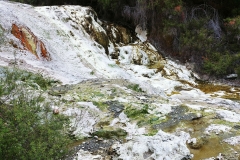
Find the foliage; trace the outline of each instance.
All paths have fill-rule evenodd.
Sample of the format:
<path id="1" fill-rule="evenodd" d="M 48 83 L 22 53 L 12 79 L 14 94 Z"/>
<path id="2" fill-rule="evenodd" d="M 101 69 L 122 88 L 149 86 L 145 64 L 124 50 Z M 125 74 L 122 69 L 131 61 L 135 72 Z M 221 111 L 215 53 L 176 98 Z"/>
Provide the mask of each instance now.
<path id="1" fill-rule="evenodd" d="M 67 145 L 71 142 L 64 130 L 68 127 L 69 123 L 69 118 L 59 114 L 58 115 L 54 115 L 48 104 L 44 103 L 44 98 L 40 95 L 35 95 L 32 93 L 28 93 L 27 89 L 29 85 L 20 80 L 24 77 L 21 71 L 14 70 L 8 71 L 5 70 L 5 74 L 1 74 L 0 97 L 1 98 L 0 105 L 0 159 L 60 159 L 64 157 L 68 151 Z"/>
<path id="2" fill-rule="evenodd" d="M 149 1 L 141 0 L 137 0 L 135 7 L 126 6 L 123 12 L 127 18 L 131 18 L 135 25 L 139 25 L 148 30 L 148 37 L 151 43 L 160 51 L 166 51 L 160 53 L 168 53 L 163 56 L 172 56 L 184 62 L 188 61 L 196 63 L 195 70 L 199 72 L 206 72 L 215 75 L 226 75 L 235 71 L 239 63 L 234 58 L 236 54 L 240 49 L 239 40 L 239 32 L 240 18 L 236 17 L 233 19 L 225 19 L 225 26 L 220 19 L 217 9 L 209 5 L 204 4 L 198 5 L 187 1 L 161 0 L 153 0 Z"/>
<path id="3" fill-rule="evenodd" d="M 233 62 L 233 57 L 229 54 L 228 53 L 224 54 L 217 52 L 213 52 L 209 58 L 210 59 L 205 59 L 204 62 L 204 68 L 206 72 L 211 73 L 217 75 L 223 75 L 227 74 L 230 69 L 231 71 L 231 69 Z"/>
<path id="4" fill-rule="evenodd" d="M 198 5 L 200 6 L 193 7 L 185 12 L 186 18 L 184 22 L 174 27 L 178 30 L 178 34 L 172 36 L 176 38 L 178 43 L 173 43 L 173 48 L 177 48 L 178 55 L 177 53 L 178 58 L 184 61 L 188 61 L 196 63 L 195 69 L 199 72 L 205 72 L 210 73 L 213 75 L 222 76 L 234 72 L 235 68 L 238 64 L 234 57 L 236 53 L 240 48 L 236 40 L 233 40 L 232 36 L 233 37 L 239 34 L 236 27 L 231 26 L 234 31 L 230 31 L 230 29 L 228 29 L 229 25 L 225 25 L 225 29 L 222 25 L 218 13 L 216 9 L 210 6 L 204 5 Z M 231 24 L 231 20 L 227 24 Z M 228 33 L 223 32 L 227 31 Z"/>
<path id="5" fill-rule="evenodd" d="M 15 68 L 12 69 L 0 68 L 0 75 L 1 73 L 4 78 L 5 76 L 4 80 L 8 82 L 6 83 L 11 83 L 7 81 L 20 81 L 29 85 L 33 87 L 34 86 L 38 86 L 43 90 L 45 90 L 54 83 L 58 82 L 51 79 L 47 77 L 43 77 L 40 73 L 34 74 L 30 72 L 19 70 Z M 16 86 L 11 86 L 14 87 Z"/>

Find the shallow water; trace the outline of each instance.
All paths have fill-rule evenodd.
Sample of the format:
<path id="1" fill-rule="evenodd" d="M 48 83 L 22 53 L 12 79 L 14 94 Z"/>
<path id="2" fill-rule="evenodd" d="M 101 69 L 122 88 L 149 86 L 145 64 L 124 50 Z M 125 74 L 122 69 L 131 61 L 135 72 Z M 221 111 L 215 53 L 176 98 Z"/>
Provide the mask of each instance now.
<path id="1" fill-rule="evenodd" d="M 189 148 L 191 153 L 194 154 L 194 158 L 193 156 L 192 160 L 199 160 L 208 158 L 212 157 L 216 157 L 220 154 L 218 153 L 225 153 L 230 150 L 229 145 L 228 145 L 225 143 L 221 143 L 221 139 L 219 137 L 216 137 L 208 139 L 207 143 L 203 145 L 200 149 L 193 149 Z"/>
<path id="2" fill-rule="evenodd" d="M 172 133 L 176 132 L 178 130 L 182 130 L 187 132 L 191 134 L 191 138 L 197 138 L 198 140 L 197 139 L 198 143 L 200 138 L 203 144 L 199 147 L 195 147 L 198 149 L 193 149 L 195 148 L 190 146 L 192 145 L 187 145 L 190 151 L 194 156 L 191 160 L 199 160 L 214 157 L 216 158 L 219 154 L 228 154 L 232 155 L 235 151 L 236 152 L 240 153 L 240 146 L 233 146 L 223 142 L 223 139 L 228 138 L 234 136 L 238 132 L 234 133 L 219 133 L 218 135 L 214 133 L 210 135 L 206 135 L 204 132 L 206 127 L 215 122 L 216 121 L 211 119 L 213 118 L 211 115 L 209 116 L 198 119 L 190 121 L 183 121 L 178 124 L 178 125 L 167 128 L 164 131 Z"/>
<path id="3" fill-rule="evenodd" d="M 218 97 L 234 100 L 240 100 L 240 87 L 234 87 L 226 85 L 215 84 L 211 83 L 201 83 L 197 85 L 197 88 L 201 90 L 202 91 L 207 94 L 211 94 L 214 97 Z M 222 92 L 222 94 L 220 94 L 218 93 Z"/>

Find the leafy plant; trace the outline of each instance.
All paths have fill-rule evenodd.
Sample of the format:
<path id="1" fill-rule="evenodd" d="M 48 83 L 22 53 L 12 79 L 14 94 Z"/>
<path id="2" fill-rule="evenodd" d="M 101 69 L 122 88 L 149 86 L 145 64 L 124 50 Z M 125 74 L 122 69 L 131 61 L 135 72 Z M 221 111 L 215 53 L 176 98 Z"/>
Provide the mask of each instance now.
<path id="1" fill-rule="evenodd" d="M 28 81 L 29 76 L 25 76 L 20 72 L 16 70 L 7 70 L 1 75 L 0 88 L 0 97 L 1 101 L 0 106 L 0 159 L 62 159 L 68 152 L 68 145 L 71 141 L 66 133 L 69 123 L 69 118 L 63 115 L 59 114 L 53 114 L 48 104 L 44 102 L 44 98 L 40 95 L 29 94 L 27 90 L 28 86 L 28 83 L 23 83 Z M 30 76 L 38 76 L 33 74 Z M 37 81 L 40 79 L 36 78 L 35 80 Z"/>
<path id="2" fill-rule="evenodd" d="M 2 77 L 1 81 L 6 81 L 3 83 L 10 83 L 10 81 L 20 81 L 29 85 L 34 86 L 34 84 L 37 84 L 41 89 L 45 90 L 54 83 L 58 82 L 50 79 L 51 78 L 43 77 L 40 73 L 34 74 L 30 72 L 20 70 L 16 68 L 9 69 L 3 68 L 1 68 L 0 73 L 4 77 Z M 8 86 L 11 87 L 15 87 L 13 83 L 12 86 Z"/>
<path id="3" fill-rule="evenodd" d="M 205 59 L 204 62 L 204 68 L 206 72 L 211 73 L 217 75 L 222 75 L 227 74 L 229 70 L 231 70 L 233 63 L 233 56 L 232 56 L 229 54 L 228 53 L 224 54 L 217 52 L 213 53 L 212 53 L 209 59 Z"/>

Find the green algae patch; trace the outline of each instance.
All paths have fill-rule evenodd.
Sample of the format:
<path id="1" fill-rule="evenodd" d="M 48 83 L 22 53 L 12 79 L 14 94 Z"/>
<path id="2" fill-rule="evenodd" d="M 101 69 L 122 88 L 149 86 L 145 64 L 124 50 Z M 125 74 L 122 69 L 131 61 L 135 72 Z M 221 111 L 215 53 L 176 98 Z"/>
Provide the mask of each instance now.
<path id="1" fill-rule="evenodd" d="M 104 102 L 99 102 L 101 101 L 96 102 L 98 101 L 93 101 L 93 104 L 98 107 L 101 111 L 106 111 L 108 107 L 108 105 Z"/>
<path id="2" fill-rule="evenodd" d="M 147 111 L 149 110 L 149 106 L 146 104 L 140 109 L 138 109 L 131 106 L 126 107 L 126 110 L 125 108 L 124 112 L 127 116 L 127 117 L 131 119 L 131 121 L 132 121 L 136 122 L 139 127 L 145 127 L 148 133 L 145 135 L 147 135 L 151 136 L 156 134 L 158 130 L 153 127 L 153 126 L 162 122 L 162 119 L 154 114 L 151 114 Z"/>
<path id="3" fill-rule="evenodd" d="M 143 126 L 152 125 L 150 126 L 157 124 L 161 122 L 160 118 L 158 116 L 150 115 L 145 117 L 144 117 L 138 120 L 137 125 L 141 127 L 142 126 Z"/>
<path id="4" fill-rule="evenodd" d="M 105 95 L 103 93 L 99 92 L 95 92 L 93 93 L 95 97 L 105 97 Z"/>
<path id="5" fill-rule="evenodd" d="M 148 105 L 144 105 L 141 109 L 137 109 L 132 107 L 127 107 L 124 112 L 129 118 L 136 119 L 139 117 L 145 117 L 143 116 L 150 113 L 148 111 L 149 107 Z"/>
<path id="6" fill-rule="evenodd" d="M 97 125 L 100 127 L 105 126 L 109 126 L 110 124 L 110 122 L 108 121 L 100 121 Z"/>
<path id="7" fill-rule="evenodd" d="M 202 116 L 201 114 L 197 114 L 193 112 L 190 112 L 188 107 L 184 105 L 180 105 L 178 106 L 171 106 L 172 110 L 171 112 L 167 114 L 167 120 L 164 121 L 164 122 L 154 125 L 154 128 L 157 129 L 165 129 L 170 128 L 176 126 L 181 122 L 186 121 L 191 121 L 195 119 L 199 119 L 203 117 Z"/>
<path id="8" fill-rule="evenodd" d="M 115 130 L 110 130 L 109 128 L 107 129 L 101 129 L 93 133 L 92 132 L 92 136 L 99 136 L 97 137 L 107 139 L 120 138 L 125 138 L 127 136 L 127 132 L 124 130 L 119 128 Z"/>
<path id="9" fill-rule="evenodd" d="M 143 92 L 142 88 L 140 88 L 139 84 L 129 84 L 127 87 L 127 88 L 137 92 Z"/>

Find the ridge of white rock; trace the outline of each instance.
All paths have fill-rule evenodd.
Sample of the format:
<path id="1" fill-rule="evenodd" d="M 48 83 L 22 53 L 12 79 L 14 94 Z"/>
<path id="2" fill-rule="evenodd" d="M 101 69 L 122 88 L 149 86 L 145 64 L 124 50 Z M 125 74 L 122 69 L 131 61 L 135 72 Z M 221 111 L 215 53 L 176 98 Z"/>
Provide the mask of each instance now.
<path id="1" fill-rule="evenodd" d="M 153 94 L 160 94 L 164 95 L 164 91 L 171 92 L 176 85 L 183 86 L 183 84 L 175 80 L 184 80 L 194 84 L 194 78 L 189 70 L 184 66 L 179 65 L 172 61 L 168 60 L 161 60 L 165 76 L 155 69 L 149 69 L 148 65 L 154 61 L 159 59 L 159 55 L 151 44 L 140 42 L 134 42 L 129 44 L 117 43 L 114 46 L 112 41 L 109 40 L 108 48 L 109 52 L 109 57 L 106 53 L 106 51 L 102 45 L 96 41 L 96 37 L 104 37 L 107 31 L 101 26 L 103 22 L 98 19 L 95 13 L 91 8 L 78 6 L 56 6 L 34 7 L 25 4 L 2 1 L 0 1 L 0 15 L 1 17 L 0 24 L 3 29 L 3 35 L 5 39 L 4 45 L 0 45 L 0 55 L 1 65 L 8 66 L 15 60 L 19 67 L 41 73 L 59 80 L 65 84 L 70 83 L 78 83 L 85 79 L 104 78 L 114 79 L 117 78 L 127 79 L 135 83 L 139 83 L 143 90 Z M 14 23 L 26 27 L 43 42 L 51 57 L 51 61 L 37 60 L 34 55 L 23 49 L 24 48 L 19 40 L 11 34 L 11 28 Z M 115 59 L 110 58 L 114 53 L 119 52 L 117 58 L 121 64 L 117 64 Z M 111 34 L 116 35 L 116 30 L 113 26 Z M 90 34 L 102 33 L 94 37 Z M 15 48 L 8 42 L 14 43 L 17 47 Z M 141 65 L 133 63 L 140 63 Z"/>
<path id="2" fill-rule="evenodd" d="M 164 159 L 169 160 L 176 159 L 181 159 L 188 156 L 191 157 L 191 156 L 190 152 L 186 146 L 186 142 L 190 137 L 191 136 L 187 133 L 183 132 L 178 133 L 178 135 L 172 135 L 159 130 L 159 131 L 156 135 L 152 136 L 137 136 L 133 137 L 133 140 L 123 144 L 116 144 L 112 147 L 115 148 L 119 148 L 117 153 L 121 155 L 117 158 L 121 158 L 125 160 L 136 160 L 153 159 L 160 160 Z"/>

